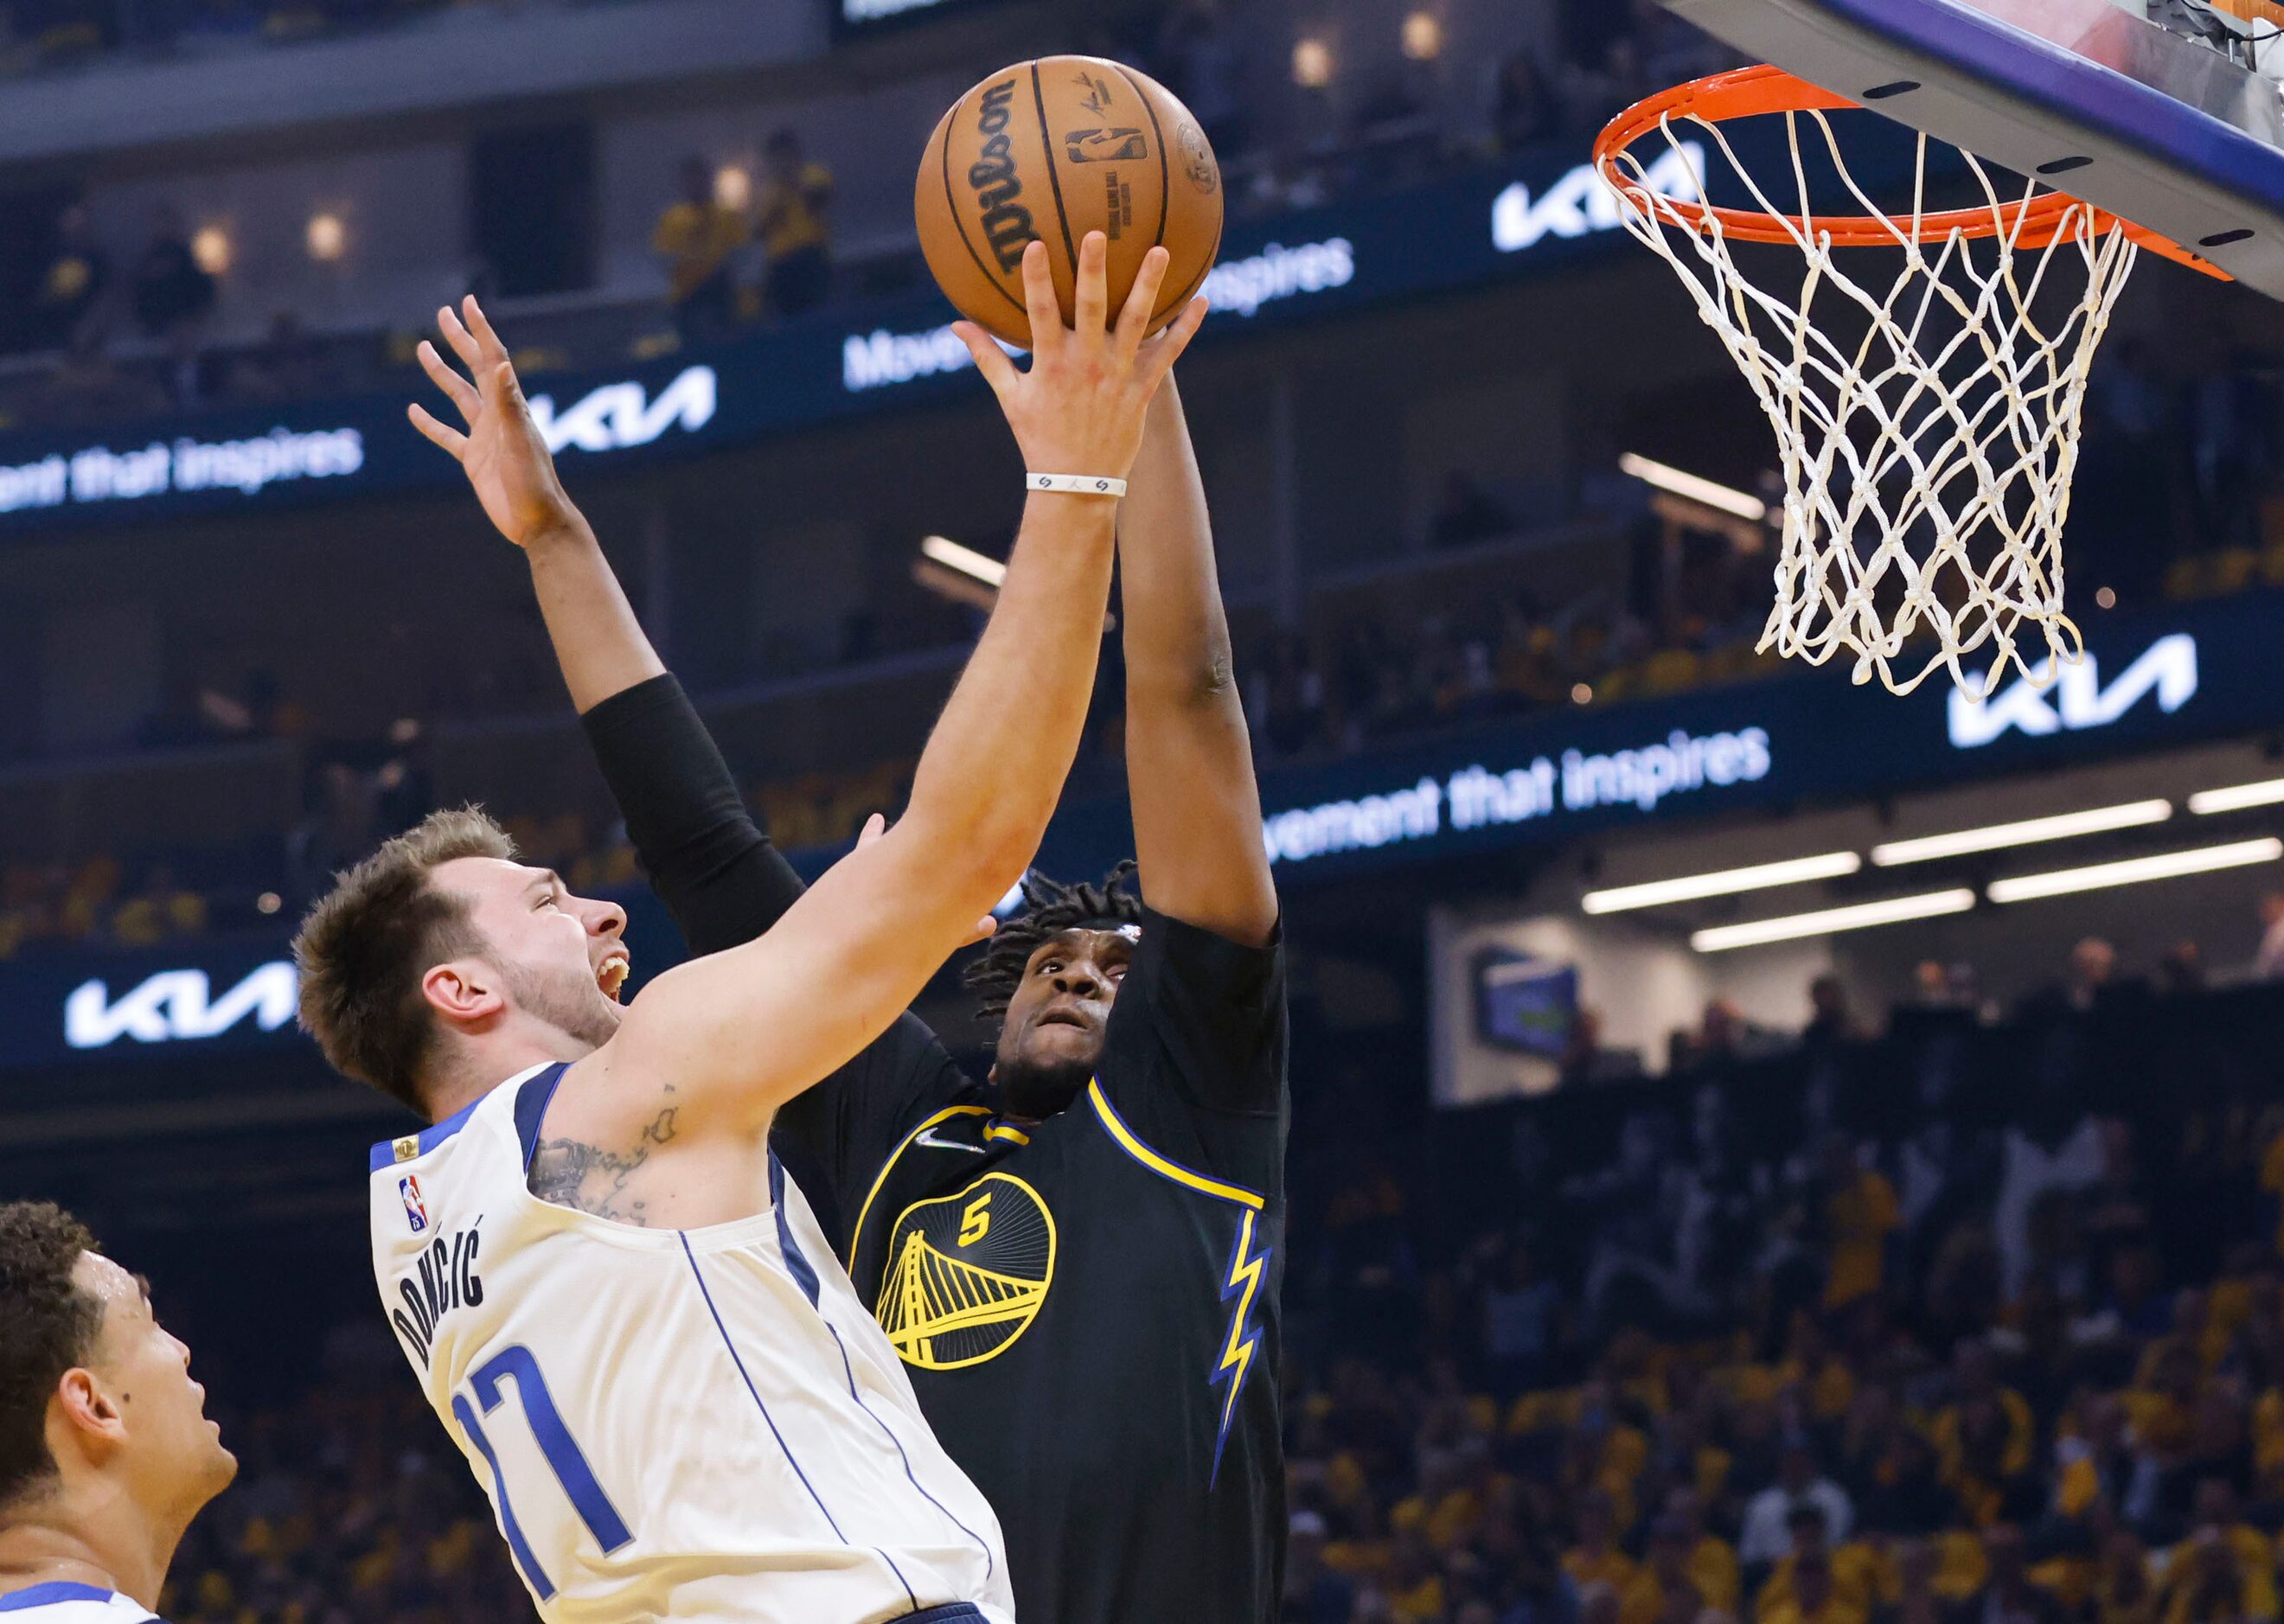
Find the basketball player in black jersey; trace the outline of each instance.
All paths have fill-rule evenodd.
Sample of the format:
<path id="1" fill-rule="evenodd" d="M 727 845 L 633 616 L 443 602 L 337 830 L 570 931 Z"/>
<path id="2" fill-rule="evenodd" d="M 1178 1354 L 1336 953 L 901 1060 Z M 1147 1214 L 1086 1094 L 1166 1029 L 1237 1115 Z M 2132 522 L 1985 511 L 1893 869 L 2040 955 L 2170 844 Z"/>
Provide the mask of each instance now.
<path id="1" fill-rule="evenodd" d="M 1005 926 L 970 976 L 1000 1028 L 989 1079 L 966 1077 L 927 1028 L 909 1014 L 855 1061 L 781 1110 L 774 1136 L 901 1355 L 932 1426 L 999 1513 L 1021 1613 L 1060 1624 L 1260 1624 L 1279 1605 L 1286 1516 L 1277 1387 L 1287 1100 L 1285 964 L 1255 786 L 1195 457 L 1171 379 L 1157 397 L 1117 526 L 1127 680 L 1126 742 L 1140 895 L 1122 872 L 1103 886 L 1027 885 L 1029 910 Z M 528 553 L 541 606 L 571 693 L 641 859 L 694 954 L 715 953 L 765 933 L 802 893 L 802 883 L 755 822 L 703 724 L 644 636 L 588 526 L 558 486 L 536 434 L 493 424 L 506 460 L 469 459 L 489 511 L 506 510 L 483 483 L 505 474 L 550 494 L 546 519 L 508 533 Z"/>

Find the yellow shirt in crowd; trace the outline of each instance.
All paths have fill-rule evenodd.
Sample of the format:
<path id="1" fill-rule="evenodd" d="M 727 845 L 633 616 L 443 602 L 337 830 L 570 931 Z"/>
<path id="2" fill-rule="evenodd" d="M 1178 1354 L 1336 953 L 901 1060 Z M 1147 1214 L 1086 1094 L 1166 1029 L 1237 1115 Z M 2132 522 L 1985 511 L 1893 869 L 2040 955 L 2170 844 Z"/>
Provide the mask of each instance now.
<path id="1" fill-rule="evenodd" d="M 670 299 L 678 303 L 711 278 L 747 238 L 747 222 L 741 212 L 712 203 L 702 206 L 684 201 L 669 206 L 661 215 L 653 237 L 653 250 L 669 260 Z"/>
<path id="2" fill-rule="evenodd" d="M 757 215 L 761 238 L 769 256 L 775 261 L 803 250 L 824 246 L 829 238 L 823 209 L 834 186 L 832 174 L 820 164 L 805 162 L 796 183 L 789 186 L 772 180 L 766 183 L 761 196 Z"/>

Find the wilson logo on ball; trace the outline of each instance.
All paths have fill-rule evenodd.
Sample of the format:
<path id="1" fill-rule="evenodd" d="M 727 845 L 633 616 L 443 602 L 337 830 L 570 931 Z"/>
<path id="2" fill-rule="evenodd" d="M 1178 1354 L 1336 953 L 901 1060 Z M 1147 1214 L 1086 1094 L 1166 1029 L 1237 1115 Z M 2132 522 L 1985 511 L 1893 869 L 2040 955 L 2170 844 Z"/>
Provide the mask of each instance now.
<path id="1" fill-rule="evenodd" d="M 1002 270 L 1012 272 L 1020 268 L 1026 246 L 1036 234 L 1031 211 L 1014 201 L 1023 192 L 1013 156 L 1009 127 L 1016 82 L 1012 78 L 982 91 L 977 127 L 983 138 L 979 156 L 968 168 L 968 180 L 981 210 L 979 224 Z"/>

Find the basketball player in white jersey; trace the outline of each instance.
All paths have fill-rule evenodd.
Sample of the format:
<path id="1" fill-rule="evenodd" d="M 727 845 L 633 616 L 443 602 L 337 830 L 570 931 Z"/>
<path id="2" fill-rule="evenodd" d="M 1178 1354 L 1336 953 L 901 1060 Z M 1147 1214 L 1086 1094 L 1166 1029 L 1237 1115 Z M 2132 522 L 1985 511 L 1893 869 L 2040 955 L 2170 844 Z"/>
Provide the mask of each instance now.
<path id="1" fill-rule="evenodd" d="M 900 824 L 840 863 L 763 937 L 664 972 L 623 1010 L 614 997 L 629 970 L 619 908 L 568 895 L 554 873 L 519 864 L 497 828 L 474 812 L 442 813 L 342 876 L 297 938 L 304 1021 L 338 1067 L 403 1099 L 433 1125 L 375 1150 L 371 1179 L 375 1270 L 387 1311 L 433 1405 L 484 1485 L 518 1566 L 548 1624 L 664 1619 L 849 1624 L 1012 1618 L 1005 1556 L 991 1510 L 930 1433 L 896 1356 L 767 1146 L 776 1110 L 879 1036 L 1026 869 L 1077 749 L 1094 673 L 1114 557 L 1115 496 L 1032 490 L 994 616 L 936 725 Z M 1100 236 L 1083 247 L 1071 328 L 1065 328 L 1039 245 L 1023 267 L 1037 347 L 1025 373 L 972 325 L 960 331 L 1006 413 L 1030 472 L 1122 479 L 1138 453 L 1149 400 L 1204 315 L 1200 302 L 1157 340 L 1143 339 L 1166 263 L 1154 249 L 1113 327 Z M 536 437 L 504 349 L 472 300 L 442 330 L 478 382 L 425 357 L 468 426 L 464 434 L 414 410 L 421 429 L 478 473 L 512 437 Z M 478 481 L 504 529 L 563 508 L 559 492 Z"/>
<path id="2" fill-rule="evenodd" d="M 137 1624 L 153 1620 L 168 1568 L 190 1521 L 235 1478 L 238 1464 L 203 1412 L 204 1390 L 188 1374 L 189 1350 L 156 1322 L 144 1282 L 98 1251 L 90 1233 L 68 1214 L 44 1202 L 0 1204 L 0 1619 L 10 1624 Z"/>

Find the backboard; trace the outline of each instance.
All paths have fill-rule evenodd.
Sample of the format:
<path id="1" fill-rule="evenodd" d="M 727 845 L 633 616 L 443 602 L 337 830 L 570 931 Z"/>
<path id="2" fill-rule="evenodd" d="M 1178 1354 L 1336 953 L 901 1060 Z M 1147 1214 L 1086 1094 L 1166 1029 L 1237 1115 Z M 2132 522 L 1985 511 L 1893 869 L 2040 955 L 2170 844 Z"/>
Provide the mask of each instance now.
<path id="1" fill-rule="evenodd" d="M 2035 176 L 2200 253 L 2249 286 L 2284 300 L 2284 98 L 2272 74 L 2284 79 L 2284 8 L 2264 0 L 1662 0 L 1672 12 L 1723 42 L 1940 139 L 2027 176 Z"/>

